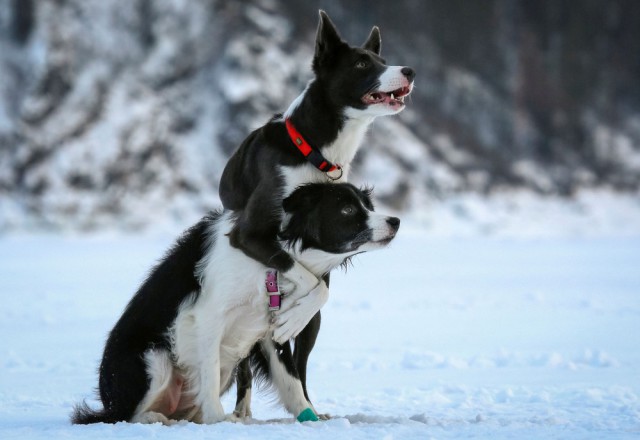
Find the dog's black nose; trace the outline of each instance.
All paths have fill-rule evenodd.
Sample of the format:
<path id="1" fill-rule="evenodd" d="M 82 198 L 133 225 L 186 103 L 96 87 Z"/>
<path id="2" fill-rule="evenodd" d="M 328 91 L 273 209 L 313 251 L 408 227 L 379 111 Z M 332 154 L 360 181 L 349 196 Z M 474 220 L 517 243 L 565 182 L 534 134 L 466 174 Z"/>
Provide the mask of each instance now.
<path id="1" fill-rule="evenodd" d="M 412 68 L 408 67 L 404 67 L 401 69 L 401 73 L 410 81 L 414 81 L 413 80 L 415 77 L 415 72 Z"/>
<path id="2" fill-rule="evenodd" d="M 397 231 L 399 227 L 400 223 L 400 219 L 396 217 L 388 217 L 386 221 L 393 229 Z"/>

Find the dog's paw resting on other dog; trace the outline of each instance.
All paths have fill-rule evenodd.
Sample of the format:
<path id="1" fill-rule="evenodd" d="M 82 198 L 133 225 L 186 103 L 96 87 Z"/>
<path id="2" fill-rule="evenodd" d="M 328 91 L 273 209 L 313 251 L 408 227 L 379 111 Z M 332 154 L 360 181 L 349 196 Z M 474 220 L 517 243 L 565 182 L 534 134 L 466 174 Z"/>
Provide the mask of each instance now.
<path id="1" fill-rule="evenodd" d="M 285 295 L 282 301 L 282 305 L 279 311 L 273 311 L 274 315 L 272 321 L 273 327 L 273 338 L 277 343 L 282 344 L 295 337 L 303 330 L 313 317 L 327 301 L 329 297 L 329 289 L 324 281 L 320 280 L 319 284 L 306 295 L 302 296 L 294 295 Z"/>

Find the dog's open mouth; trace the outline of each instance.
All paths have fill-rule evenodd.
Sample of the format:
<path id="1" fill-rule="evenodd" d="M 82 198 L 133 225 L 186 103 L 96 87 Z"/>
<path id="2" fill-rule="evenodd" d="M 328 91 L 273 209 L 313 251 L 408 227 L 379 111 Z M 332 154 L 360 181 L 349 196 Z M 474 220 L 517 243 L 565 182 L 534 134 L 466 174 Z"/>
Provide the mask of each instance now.
<path id="1" fill-rule="evenodd" d="M 404 105 L 404 98 L 411 93 L 413 84 L 386 92 L 378 90 L 366 94 L 362 99 L 364 103 L 368 105 L 377 104 L 386 104 L 393 107 L 397 106 Z"/>

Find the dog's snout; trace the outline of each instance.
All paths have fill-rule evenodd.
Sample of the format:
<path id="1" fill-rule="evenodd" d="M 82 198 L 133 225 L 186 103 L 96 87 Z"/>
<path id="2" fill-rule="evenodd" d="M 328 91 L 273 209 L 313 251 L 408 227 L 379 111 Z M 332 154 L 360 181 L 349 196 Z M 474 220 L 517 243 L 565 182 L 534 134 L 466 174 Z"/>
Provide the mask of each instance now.
<path id="1" fill-rule="evenodd" d="M 391 226 L 394 231 L 397 231 L 399 228 L 400 223 L 400 219 L 396 217 L 388 217 L 386 221 Z"/>
<path id="2" fill-rule="evenodd" d="M 401 73 L 410 81 L 414 81 L 413 80 L 415 77 L 415 72 L 412 68 L 408 67 L 404 67 L 401 69 Z"/>

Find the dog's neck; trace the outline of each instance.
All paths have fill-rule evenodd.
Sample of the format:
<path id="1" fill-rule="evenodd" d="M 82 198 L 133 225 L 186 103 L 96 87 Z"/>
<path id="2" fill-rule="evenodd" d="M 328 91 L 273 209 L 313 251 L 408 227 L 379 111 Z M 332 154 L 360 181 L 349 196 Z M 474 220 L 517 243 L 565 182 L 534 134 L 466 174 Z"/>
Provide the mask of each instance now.
<path id="1" fill-rule="evenodd" d="M 284 115 L 284 119 L 290 119 L 297 129 L 304 137 L 308 143 L 319 150 L 330 161 L 343 167 L 345 175 L 349 172 L 350 164 L 354 158 L 374 117 L 370 116 L 361 116 L 347 108 L 338 109 L 329 101 L 318 83 L 314 80 L 310 82 L 302 93 L 293 101 Z"/>
<path id="2" fill-rule="evenodd" d="M 340 254 L 330 253 L 321 250 L 308 248 L 301 252 L 299 244 L 288 248 L 294 259 L 304 266 L 308 270 L 316 276 L 320 277 L 334 269 L 344 264 L 346 260 L 352 257 L 356 254 L 361 253 L 358 251 L 353 251 Z"/>

